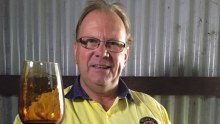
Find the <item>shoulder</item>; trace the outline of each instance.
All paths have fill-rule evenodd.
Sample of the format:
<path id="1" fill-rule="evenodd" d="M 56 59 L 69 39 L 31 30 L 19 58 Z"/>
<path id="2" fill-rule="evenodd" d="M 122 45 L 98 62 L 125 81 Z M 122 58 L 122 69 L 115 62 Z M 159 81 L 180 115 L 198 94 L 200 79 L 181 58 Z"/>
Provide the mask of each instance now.
<path id="1" fill-rule="evenodd" d="M 22 123 L 18 114 L 17 114 L 13 123 L 14 124 L 22 124 Z"/>
<path id="2" fill-rule="evenodd" d="M 144 93 L 131 90 L 130 91 L 130 92 L 135 102 L 135 104 L 138 110 L 141 111 L 145 110 L 146 113 L 146 110 L 149 114 L 150 113 L 163 122 L 166 122 L 166 124 L 170 124 L 167 112 L 163 105 L 158 102 L 152 97 L 149 95 Z"/>
<path id="3" fill-rule="evenodd" d="M 161 112 L 165 110 L 163 106 L 164 105 L 162 105 L 155 99 L 151 96 L 145 93 L 140 92 L 136 91 L 130 90 L 130 92 L 136 104 L 140 105 L 145 106 L 150 109 L 153 109 L 155 112 L 155 110 L 160 111 L 161 111 Z"/>
<path id="4" fill-rule="evenodd" d="M 133 98 L 138 101 L 149 102 L 149 101 L 152 102 L 158 103 L 154 98 L 149 95 L 145 93 L 132 90 L 130 90 L 130 92 Z"/>
<path id="5" fill-rule="evenodd" d="M 64 95 L 65 95 L 71 90 L 72 86 L 71 84 L 69 87 L 68 85 L 68 87 L 64 89 Z"/>

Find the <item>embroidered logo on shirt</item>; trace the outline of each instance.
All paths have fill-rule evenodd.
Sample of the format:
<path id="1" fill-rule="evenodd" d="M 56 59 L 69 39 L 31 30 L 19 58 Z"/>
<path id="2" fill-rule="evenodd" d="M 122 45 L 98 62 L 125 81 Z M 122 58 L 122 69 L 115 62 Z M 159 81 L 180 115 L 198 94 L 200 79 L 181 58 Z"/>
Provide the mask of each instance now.
<path id="1" fill-rule="evenodd" d="M 156 120 L 150 117 L 144 117 L 140 119 L 140 124 L 158 124 Z"/>

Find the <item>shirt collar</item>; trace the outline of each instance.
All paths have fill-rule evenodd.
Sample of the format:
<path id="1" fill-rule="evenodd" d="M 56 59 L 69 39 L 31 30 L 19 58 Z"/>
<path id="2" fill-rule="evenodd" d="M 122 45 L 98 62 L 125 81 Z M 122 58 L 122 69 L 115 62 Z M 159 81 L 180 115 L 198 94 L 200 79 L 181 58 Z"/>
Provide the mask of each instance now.
<path id="1" fill-rule="evenodd" d="M 134 103 L 134 99 L 133 99 L 128 87 L 127 86 L 125 82 L 120 78 L 119 79 L 119 92 L 118 96 L 120 99 L 127 98 L 130 102 Z"/>
<path id="2" fill-rule="evenodd" d="M 78 77 L 76 78 L 72 87 L 69 92 L 65 95 L 65 98 L 70 99 L 75 99 L 79 98 L 88 100 L 92 100 L 89 97 L 82 88 L 80 84 L 80 76 L 76 76 Z M 130 102 L 134 103 L 134 100 L 131 95 L 127 86 L 124 81 L 120 78 L 119 81 L 119 92 L 118 96 L 120 99 L 127 98 Z"/>
<path id="3" fill-rule="evenodd" d="M 88 96 L 82 88 L 80 84 L 80 76 L 77 76 L 77 77 L 74 82 L 72 87 L 69 92 L 65 95 L 65 98 L 72 99 L 80 98 L 88 100 L 90 100 L 89 96 Z"/>

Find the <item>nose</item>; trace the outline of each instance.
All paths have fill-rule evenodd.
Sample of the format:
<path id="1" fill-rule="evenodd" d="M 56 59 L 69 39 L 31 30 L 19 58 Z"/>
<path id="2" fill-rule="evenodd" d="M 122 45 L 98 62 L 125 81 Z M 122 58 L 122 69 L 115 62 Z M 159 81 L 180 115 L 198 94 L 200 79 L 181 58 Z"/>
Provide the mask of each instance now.
<path id="1" fill-rule="evenodd" d="M 96 57 L 108 57 L 109 55 L 109 53 L 107 49 L 106 50 L 105 42 L 100 42 L 100 44 L 98 48 L 97 48 L 95 53 L 96 55 Z"/>

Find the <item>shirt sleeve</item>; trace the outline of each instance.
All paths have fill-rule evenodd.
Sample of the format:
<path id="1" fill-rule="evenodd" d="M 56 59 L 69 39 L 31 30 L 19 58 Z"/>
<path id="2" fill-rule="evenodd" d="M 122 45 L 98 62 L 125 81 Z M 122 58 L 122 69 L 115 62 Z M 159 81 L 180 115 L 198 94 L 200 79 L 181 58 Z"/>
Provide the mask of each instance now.
<path id="1" fill-rule="evenodd" d="M 20 119 L 19 115 L 16 115 L 15 119 L 13 124 L 23 124 Z"/>
<path id="2" fill-rule="evenodd" d="M 170 120 L 169 119 L 168 114 L 165 108 L 161 105 L 163 113 L 163 119 L 165 123 L 166 124 L 171 124 Z"/>

